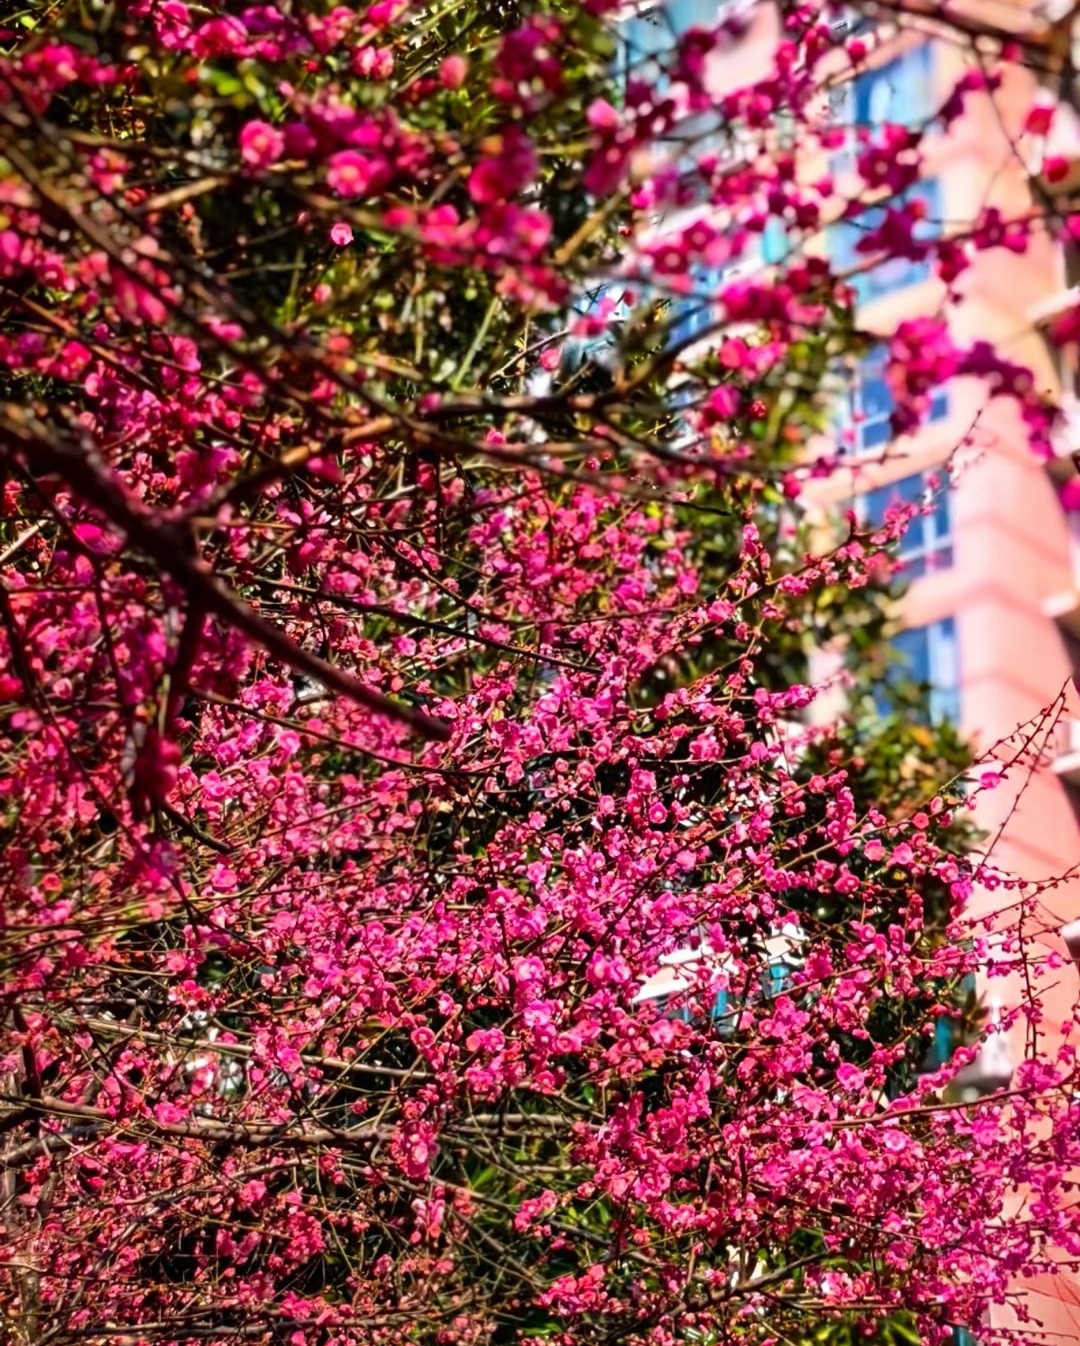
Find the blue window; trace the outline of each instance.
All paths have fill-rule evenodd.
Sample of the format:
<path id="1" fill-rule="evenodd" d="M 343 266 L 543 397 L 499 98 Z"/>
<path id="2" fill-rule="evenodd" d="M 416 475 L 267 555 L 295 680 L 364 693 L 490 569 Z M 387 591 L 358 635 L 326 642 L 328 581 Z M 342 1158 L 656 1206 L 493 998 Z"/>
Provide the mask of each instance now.
<path id="1" fill-rule="evenodd" d="M 959 668 L 958 645 L 955 621 L 950 617 L 932 624 L 902 631 L 890 643 L 895 659 L 886 677 L 886 684 L 876 698 L 880 709 L 885 709 L 887 687 L 902 682 L 913 682 L 927 690 L 927 716 L 934 724 L 946 720 L 957 722 L 959 718 Z"/>
<path id="2" fill-rule="evenodd" d="M 876 348 L 861 361 L 852 383 L 850 420 L 854 441 L 853 446 L 857 452 L 870 452 L 887 444 L 891 438 L 891 418 L 895 405 L 886 377 L 888 348 L 883 345 Z"/>
<path id="3" fill-rule="evenodd" d="M 862 74 L 854 81 L 852 97 L 855 126 L 875 128 L 890 123 L 916 129 L 929 120 L 937 110 L 934 104 L 933 65 L 930 45 L 925 44 L 905 53 L 893 61 Z"/>
<path id="4" fill-rule="evenodd" d="M 712 29 L 724 16 L 725 8 L 737 8 L 737 5 L 725 5 L 724 0 L 667 0 L 666 9 L 673 32 L 680 35 L 694 28 Z"/>
<path id="5" fill-rule="evenodd" d="M 915 579 L 951 566 L 953 558 L 950 493 L 947 477 L 940 477 L 935 488 L 927 474 L 916 474 L 866 494 L 863 501 L 863 515 L 871 527 L 882 525 L 891 507 L 913 505 L 929 511 L 916 513 L 909 521 L 899 542 L 898 557 L 904 568 L 904 578 Z"/>
<path id="6" fill-rule="evenodd" d="M 611 305 L 606 317 L 607 325 L 604 331 L 594 336 L 573 338 L 566 341 L 563 350 L 562 377 L 566 378 L 587 360 L 611 370 L 617 362 L 618 333 L 634 311 L 625 296 L 642 297 L 642 287 L 622 284 L 603 284 L 580 296 L 574 310 L 581 315 L 596 313 L 605 302 Z"/>
<path id="7" fill-rule="evenodd" d="M 859 250 L 859 245 L 881 227 L 889 209 L 896 210 L 903 204 L 920 199 L 925 207 L 925 216 L 914 225 L 912 235 L 917 242 L 931 240 L 941 233 L 942 211 L 937 180 L 931 179 L 917 184 L 896 199 L 865 208 L 856 218 L 841 220 L 829 228 L 829 251 L 834 270 L 840 274 L 866 264 L 873 254 Z M 859 301 L 864 303 L 919 283 L 931 276 L 930 258 L 916 259 L 892 256 L 886 258 L 851 279 Z"/>
<path id="8" fill-rule="evenodd" d="M 726 268 L 693 267 L 690 272 L 691 294 L 677 299 L 672 306 L 672 320 L 668 340 L 673 345 L 678 345 L 704 335 L 717 318 L 716 296 L 723 286 L 728 273 Z"/>
<path id="9" fill-rule="evenodd" d="M 703 336 L 711 325 L 716 323 L 720 315 L 718 296 L 726 286 L 740 277 L 754 275 L 767 259 L 763 254 L 769 248 L 786 254 L 788 247 L 781 221 L 770 219 L 762 236 L 751 235 L 741 253 L 718 267 L 696 265 L 690 269 L 691 290 L 688 295 L 674 298 L 671 306 L 669 340 L 672 345 Z"/>
<path id="10" fill-rule="evenodd" d="M 790 969 L 784 962 L 777 960 L 769 963 L 765 985 L 765 992 L 766 998 L 774 998 L 782 994 L 791 986 Z"/>
<path id="11" fill-rule="evenodd" d="M 948 1064 L 964 1041 L 964 1027 L 962 1019 L 954 1016 L 944 1015 L 935 1020 L 934 1030 L 930 1045 L 922 1066 L 923 1070 L 929 1072 L 937 1071 Z M 976 996 L 976 983 L 974 975 L 968 974 L 962 979 L 959 989 L 963 999 L 970 1001 Z"/>
<path id="12" fill-rule="evenodd" d="M 953 1027 L 948 1018 L 943 1016 L 936 1021 L 931 1045 L 926 1062 L 926 1068 L 931 1071 L 935 1071 L 944 1067 L 952 1057 L 956 1048 L 954 1037 Z"/>
<path id="13" fill-rule="evenodd" d="M 622 21 L 619 26 L 621 76 L 625 79 L 630 78 L 661 86 L 663 79 L 662 62 L 656 59 L 671 52 L 674 36 L 663 7 L 659 5 L 641 9 Z"/>
<path id="14" fill-rule="evenodd" d="M 935 1071 L 949 1064 L 959 1046 L 965 1045 L 966 1037 L 964 1021 L 961 1017 L 946 1015 L 936 1019 L 932 1042 L 923 1066 L 925 1071 Z M 963 1001 L 973 1002 L 977 994 L 977 986 L 975 976 L 969 972 L 960 982 L 959 989 Z"/>
<path id="15" fill-rule="evenodd" d="M 857 454 L 869 453 L 885 446 L 892 437 L 891 420 L 895 404 L 886 376 L 888 346 L 882 344 L 875 347 L 861 360 L 850 387 L 850 406 L 841 418 L 841 429 L 851 429 L 851 450 Z M 948 413 L 948 395 L 945 387 L 932 391 L 928 416 L 930 423 L 943 419 Z"/>
<path id="16" fill-rule="evenodd" d="M 735 999 L 726 991 L 718 991 L 708 1013 L 708 1021 L 717 1035 L 728 1038 L 735 1033 L 735 1024 L 743 1007 L 742 1001 Z M 691 1007 L 682 992 L 671 995 L 656 996 L 652 1001 L 658 1011 L 668 1019 L 676 1019 L 683 1023 L 697 1023 L 703 1028 L 702 1015 L 692 1015 Z"/>
<path id="17" fill-rule="evenodd" d="M 721 990 L 717 994 L 710 1012 L 710 1019 L 713 1025 L 721 1035 L 729 1036 L 734 1032 L 735 1022 L 735 1011 L 731 1003 L 728 990 Z"/>
<path id="18" fill-rule="evenodd" d="M 655 95 L 665 97 L 670 85 L 670 68 L 681 37 L 692 29 L 714 30 L 723 21 L 741 13 L 748 18 L 756 0 L 637 0 L 631 11 L 618 25 L 619 48 L 616 64 L 617 85 L 623 93 L 630 79 L 643 84 Z M 684 175 L 683 190 L 694 190 L 694 199 L 709 200 L 707 185 L 700 177 L 699 161 L 708 152 L 720 157 L 739 154 L 739 132 L 715 108 L 711 111 L 698 110 L 682 118 L 670 134 L 663 137 L 693 148 L 679 157 L 679 167 Z"/>
<path id="19" fill-rule="evenodd" d="M 931 121 L 937 111 L 934 83 L 933 55 L 930 45 L 924 44 L 877 68 L 866 71 L 837 90 L 830 100 L 831 123 L 847 128 L 848 144 L 831 158 L 830 167 L 833 174 L 853 171 L 857 151 L 862 140 L 858 132 L 877 129 L 889 123 L 916 130 Z"/>
<path id="20" fill-rule="evenodd" d="M 783 220 L 772 215 L 767 222 L 761 238 L 761 251 L 763 263 L 770 266 L 775 265 L 785 260 L 792 248 Z"/>
<path id="21" fill-rule="evenodd" d="M 691 1016 L 689 1006 L 683 1003 L 669 1009 L 670 995 L 663 995 L 655 998 L 654 1003 L 658 1011 L 665 1013 L 666 1017 L 686 1023 L 691 1023 Z"/>
<path id="22" fill-rule="evenodd" d="M 720 266 L 712 267 L 697 265 L 690 269 L 691 288 L 689 295 L 673 298 L 670 314 L 671 328 L 668 338 L 673 345 L 702 335 L 720 316 L 718 297 L 725 287 L 742 278 L 757 277 L 764 267 L 775 265 L 789 256 L 793 250 L 783 220 L 770 215 L 761 234 L 747 232 L 741 251 Z"/>
<path id="23" fill-rule="evenodd" d="M 621 76 L 639 79 L 662 90 L 666 87 L 665 58 L 674 50 L 678 37 L 695 27 L 712 28 L 719 20 L 721 7 L 718 0 L 667 0 L 666 3 L 641 4 L 619 24 Z"/>

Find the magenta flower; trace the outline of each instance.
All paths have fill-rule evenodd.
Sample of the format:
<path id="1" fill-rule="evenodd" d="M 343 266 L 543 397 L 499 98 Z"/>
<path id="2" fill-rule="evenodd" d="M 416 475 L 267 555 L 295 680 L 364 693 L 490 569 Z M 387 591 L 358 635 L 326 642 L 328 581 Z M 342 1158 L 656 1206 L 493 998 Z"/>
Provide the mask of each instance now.
<path id="1" fill-rule="evenodd" d="M 266 170 L 281 158 L 285 145 L 285 138 L 282 132 L 270 124 L 262 121 L 254 121 L 246 124 L 240 134 L 239 140 L 242 160 L 249 169 L 256 171 Z"/>
<path id="2" fill-rule="evenodd" d="M 455 90 L 461 88 L 465 82 L 468 71 L 468 63 L 462 55 L 452 54 L 444 59 L 440 67 L 440 80 L 444 87 L 451 90 Z"/>
<path id="3" fill-rule="evenodd" d="M 620 117 L 616 108 L 607 100 L 603 98 L 597 98 L 589 106 L 586 112 L 586 117 L 591 127 L 598 131 L 610 133 L 618 129 L 620 122 Z"/>
<path id="4" fill-rule="evenodd" d="M 346 246 L 353 241 L 353 232 L 351 227 L 347 222 L 339 221 L 332 226 L 330 232 L 331 241 L 338 247 L 342 247 Z"/>
<path id="5" fill-rule="evenodd" d="M 531 141 L 515 126 L 493 139 L 489 156 L 481 159 L 470 175 L 467 188 L 471 199 L 478 204 L 494 203 L 515 195 L 532 183 L 538 171 L 539 161 Z"/>
<path id="6" fill-rule="evenodd" d="M 327 182 L 329 186 L 337 195 L 347 198 L 354 198 L 367 194 L 376 175 L 378 166 L 367 156 L 352 148 L 335 153 L 328 161 Z"/>

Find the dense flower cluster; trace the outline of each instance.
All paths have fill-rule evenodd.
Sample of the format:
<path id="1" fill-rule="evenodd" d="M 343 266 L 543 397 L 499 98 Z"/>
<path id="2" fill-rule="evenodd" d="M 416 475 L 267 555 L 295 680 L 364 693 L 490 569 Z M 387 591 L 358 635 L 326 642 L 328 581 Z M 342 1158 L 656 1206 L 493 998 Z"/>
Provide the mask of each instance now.
<path id="1" fill-rule="evenodd" d="M 811 246 L 815 231 L 844 210 L 827 178 L 804 184 L 774 134 L 781 113 L 829 149 L 813 102 L 838 53 L 827 14 L 789 5 L 772 77 L 717 99 L 708 71 L 735 39 L 735 21 L 685 33 L 660 73 L 630 70 L 619 83 L 614 4 L 229 6 L 131 0 L 10 36 L 0 67 L 1 470 L 3 1118 L 5 1321 L 28 1342 L 431 1342 L 780 1342 L 819 1320 L 862 1324 L 906 1313 L 931 1344 L 1007 1297 L 1015 1276 L 1080 1254 L 1061 1183 L 1077 1160 L 1069 1059 L 1022 1064 L 1007 1101 L 942 1102 L 955 1069 L 922 1070 L 932 1032 L 986 952 L 963 909 L 983 870 L 954 845 L 955 796 L 867 800 L 864 765 L 833 730 L 807 727 L 820 688 L 775 674 L 774 649 L 817 629 L 827 595 L 868 587 L 907 516 L 812 550 L 790 504 L 833 460 L 807 460 L 837 362 L 857 351 L 850 287 Z M 919 134 L 889 128 L 857 158 L 865 188 L 902 194 L 867 230 L 858 255 L 927 261 L 950 292 L 974 250 L 1022 246 L 1037 225 L 984 212 L 961 239 L 920 232 Z M 917 319 L 889 339 L 894 433 L 916 430 L 943 380 L 967 376 L 1015 404 L 1042 452 L 1051 420 L 1025 372 L 985 345 L 957 346 L 940 319 Z M 693 276 L 746 254 L 772 219 L 789 231 L 788 261 L 697 296 Z M 677 314 L 706 303 L 711 350 L 671 337 Z M 939 116 L 946 126 L 999 76 L 964 76 Z M 619 349 L 609 366 L 570 358 L 606 333 Z M 1019 934 L 996 945 L 1002 968 L 1028 956 Z M 677 955 L 681 972 L 653 996 L 641 988 Z M 722 564 L 703 559 L 702 534 L 722 539 Z M 751 136 L 745 155 L 722 143 L 736 125 Z M 658 234 L 654 216 L 699 215 Z"/>

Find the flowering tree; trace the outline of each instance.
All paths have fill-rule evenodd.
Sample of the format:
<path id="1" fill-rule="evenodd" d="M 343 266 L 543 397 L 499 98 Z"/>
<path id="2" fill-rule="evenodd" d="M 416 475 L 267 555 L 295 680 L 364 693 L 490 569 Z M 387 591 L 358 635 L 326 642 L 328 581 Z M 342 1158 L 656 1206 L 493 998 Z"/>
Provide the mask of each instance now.
<path id="1" fill-rule="evenodd" d="M 961 1106 L 947 1092 L 954 1069 L 924 1070 L 929 1036 L 986 952 L 963 909 L 981 877 L 949 777 L 967 765 L 961 744 L 905 723 L 814 725 L 807 651 L 881 616 L 878 594 L 907 515 L 815 545 L 799 497 L 836 460 L 808 458 L 844 361 L 864 350 L 851 281 L 813 253 L 813 234 L 841 209 L 866 225 L 857 267 L 912 257 L 954 283 L 975 249 L 1021 246 L 1036 225 L 980 215 L 965 240 L 927 237 L 918 196 L 921 132 L 886 126 L 858 158 L 866 190 L 893 193 L 884 212 L 803 181 L 783 134 L 829 147 L 820 90 L 867 54 L 813 7 L 783 5 L 773 75 L 718 97 L 710 76 L 742 19 L 693 28 L 641 58 L 608 0 L 520 5 L 227 6 L 132 0 L 18 20 L 0 67 L 2 640 L 5 1274 L 0 1305 L 9 1339 L 30 1343 L 783 1342 L 889 1322 L 934 1343 L 1011 1295 L 1015 1276 L 1080 1253 L 1060 1184 L 1075 1159 L 1067 1060 L 1024 1062 L 1008 1094 Z M 1051 424 L 1024 371 L 928 317 L 902 325 L 889 343 L 894 433 L 916 429 L 942 381 L 966 373 L 1015 403 L 1039 451 Z M 786 229 L 788 255 L 767 273 L 700 282 L 748 252 L 772 220 Z M 936 115 L 947 127 L 1001 76 L 975 67 Z"/>

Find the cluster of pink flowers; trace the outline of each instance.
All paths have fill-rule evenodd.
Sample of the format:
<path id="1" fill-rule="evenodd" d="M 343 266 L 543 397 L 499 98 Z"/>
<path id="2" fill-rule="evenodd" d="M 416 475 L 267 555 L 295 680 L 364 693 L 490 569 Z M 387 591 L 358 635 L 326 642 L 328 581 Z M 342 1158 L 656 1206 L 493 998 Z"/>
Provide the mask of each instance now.
<path id="1" fill-rule="evenodd" d="M 1080 1257 L 1061 1182 L 1077 1163 L 1070 1053 L 1022 1069 L 1009 1105 L 940 1106 L 951 1072 L 917 1073 L 935 1023 L 986 950 L 961 917 L 973 883 L 997 877 L 952 847 L 953 803 L 936 796 L 907 811 L 861 800 L 859 769 L 838 741 L 801 723 L 821 689 L 770 680 L 769 643 L 808 629 L 822 595 L 861 587 L 907 515 L 818 555 L 773 527 L 757 454 L 793 351 L 845 323 L 847 287 L 823 258 L 716 285 L 714 354 L 681 368 L 686 445 L 656 421 L 657 343 L 597 392 L 555 386 L 565 337 L 599 339 L 615 322 L 612 301 L 577 319 L 558 311 L 601 276 L 632 293 L 686 297 L 697 272 L 738 258 L 775 217 L 800 241 L 825 220 L 832 185 L 800 186 L 789 157 L 761 153 L 733 166 L 707 146 L 681 167 L 663 152 L 684 119 L 712 107 L 706 69 L 731 32 L 692 31 L 670 56 L 678 91 L 609 81 L 612 3 L 594 0 L 573 16 L 539 5 L 511 30 L 430 41 L 426 6 L 248 7 L 133 0 L 97 38 L 43 34 L 0 63 L 0 99 L 58 125 L 45 175 L 28 163 L 18 113 L 0 187 L 0 277 L 21 321 L 0 337 L 5 384 L 0 673 L 4 1007 L 1 1157 L 14 1183 L 0 1319 L 49 1325 L 59 1339 L 181 1344 L 214 1338 L 346 1346 L 416 1339 L 478 1346 L 510 1326 L 521 1342 L 777 1341 L 769 1320 L 916 1312 L 928 1342 L 1008 1296 L 1014 1273 Z M 969 375 L 1018 406 L 1037 448 L 1053 427 L 1024 370 L 984 344 L 961 347 L 938 319 L 917 319 L 891 335 L 888 370 L 897 432 L 918 427 L 943 380 Z M 765 136 L 781 110 L 803 117 L 831 44 L 828 23 L 808 5 L 793 16 L 771 79 L 727 96 L 722 111 Z M 951 285 L 960 245 L 918 236 L 913 204 L 887 209 L 863 251 L 924 261 Z M 690 524 L 697 489 L 732 481 L 728 569 L 709 568 Z M 857 160 L 868 189 L 905 190 L 919 139 L 887 138 Z M 191 92 L 192 139 L 168 159 L 175 99 L 156 106 L 160 70 Z M 1031 227 L 987 212 L 970 229 L 973 248 L 1020 248 Z M 714 214 L 657 236 L 648 219 L 691 193 Z M 680 956 L 687 971 L 664 1005 L 641 988 Z M 787 510 L 812 469 L 786 457 L 777 472 Z M 254 90 L 242 110 L 217 91 L 239 69 Z M 965 74 L 942 119 L 987 85 Z M 1021 1219 L 1004 1213 L 1017 1185 L 1032 1196 Z M 122 102 L 131 134 L 105 135 Z M 1027 959 L 1018 936 L 1002 965 Z"/>

